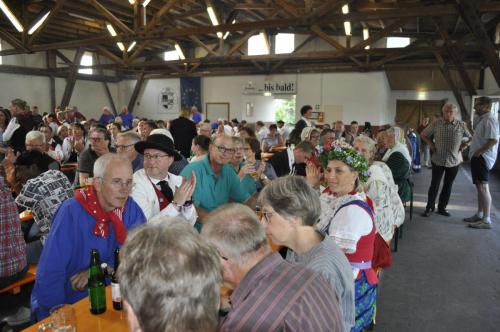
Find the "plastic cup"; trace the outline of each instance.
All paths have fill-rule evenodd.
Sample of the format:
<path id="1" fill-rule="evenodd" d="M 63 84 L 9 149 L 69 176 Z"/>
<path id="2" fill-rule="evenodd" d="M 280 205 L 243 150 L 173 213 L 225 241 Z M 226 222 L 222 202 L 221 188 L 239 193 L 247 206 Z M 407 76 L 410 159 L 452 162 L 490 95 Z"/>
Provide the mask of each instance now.
<path id="1" fill-rule="evenodd" d="M 55 332 L 76 332 L 76 316 L 74 308 L 68 304 L 64 304 L 53 307 L 50 311 L 52 323 L 52 330 Z"/>

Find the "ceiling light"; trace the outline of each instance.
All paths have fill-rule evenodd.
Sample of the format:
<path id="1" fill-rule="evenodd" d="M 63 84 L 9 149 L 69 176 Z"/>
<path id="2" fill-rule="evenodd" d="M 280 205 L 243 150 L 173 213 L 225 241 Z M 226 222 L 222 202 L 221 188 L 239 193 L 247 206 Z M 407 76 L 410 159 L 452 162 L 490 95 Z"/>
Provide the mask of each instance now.
<path id="1" fill-rule="evenodd" d="M 223 38 L 224 40 L 229 36 L 230 32 L 228 31 L 224 34 Z M 236 19 L 234 19 L 231 24 L 234 24 L 236 21 Z"/>
<path id="2" fill-rule="evenodd" d="M 69 12 L 68 15 L 73 17 L 85 20 L 92 21 L 96 21 L 96 19 L 95 18 L 91 18 L 83 15 L 81 15 L 74 13 Z"/>
<path id="3" fill-rule="evenodd" d="M 342 13 L 344 14 L 348 14 L 349 12 L 349 7 L 347 3 L 346 5 L 342 6 Z"/>
<path id="4" fill-rule="evenodd" d="M 30 29 L 28 32 L 28 35 L 32 35 L 43 23 L 46 20 L 50 13 L 50 11 L 48 11 L 45 15 L 38 20 Z"/>
<path id="5" fill-rule="evenodd" d="M 125 48 L 123 43 L 121 42 L 117 42 L 117 45 L 119 49 L 123 52 L 125 51 Z"/>
<path id="6" fill-rule="evenodd" d="M 212 25 L 216 26 L 220 24 L 219 23 L 214 11 L 212 7 L 210 6 L 208 6 L 207 9 L 208 14 L 210 19 L 212 23 Z"/>
<path id="7" fill-rule="evenodd" d="M 145 0 L 142 5 L 144 7 L 145 7 L 149 4 L 151 0 Z"/>
<path id="8" fill-rule="evenodd" d="M 185 58 L 184 54 L 179 44 L 177 42 L 174 46 L 180 59 L 182 60 L 186 59 Z"/>
<path id="9" fill-rule="evenodd" d="M 133 5 L 135 4 L 135 0 L 129 0 L 129 2 L 132 6 Z"/>
<path id="10" fill-rule="evenodd" d="M 365 27 L 364 29 L 363 27 L 363 40 L 367 40 L 369 37 L 369 28 Z M 370 46 L 368 45 L 363 49 L 370 49 Z"/>
<path id="11" fill-rule="evenodd" d="M 21 24 L 16 17 L 11 11 L 8 7 L 3 0 L 0 0 L 0 8 L 8 18 L 14 26 L 18 32 L 23 32 L 24 30 L 23 26 Z"/>
<path id="12" fill-rule="evenodd" d="M 130 52 L 136 45 L 136 41 L 134 41 L 129 45 L 129 49 L 128 47 L 127 52 Z"/>
<path id="13" fill-rule="evenodd" d="M 270 47 L 269 42 L 268 40 L 265 32 L 260 32 L 259 34 L 261 38 L 263 43 L 265 46 L 265 47 L 268 55 L 270 52 Z"/>
<path id="14" fill-rule="evenodd" d="M 344 27 L 346 36 L 351 36 L 351 23 L 349 21 L 345 21 L 344 23 Z"/>
<path id="15" fill-rule="evenodd" d="M 110 35 L 114 37 L 118 35 L 117 34 L 115 30 L 112 25 L 108 23 L 107 25 L 106 23 L 107 30 L 109 31 Z"/>
<path id="16" fill-rule="evenodd" d="M 209 6 L 208 5 L 207 10 L 208 14 L 213 26 L 218 26 L 219 24 L 217 17 L 214 12 L 213 7 Z M 216 33 L 218 38 L 223 38 L 223 34 L 222 32 L 218 32 Z"/>

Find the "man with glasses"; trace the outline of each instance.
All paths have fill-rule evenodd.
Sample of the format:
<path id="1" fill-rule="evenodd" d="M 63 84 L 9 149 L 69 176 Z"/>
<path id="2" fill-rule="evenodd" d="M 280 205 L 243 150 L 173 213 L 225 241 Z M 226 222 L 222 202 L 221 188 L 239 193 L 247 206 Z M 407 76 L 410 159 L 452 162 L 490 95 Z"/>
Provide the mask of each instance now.
<path id="1" fill-rule="evenodd" d="M 230 201 L 244 203 L 251 205 L 255 202 L 251 195 L 245 189 L 238 176 L 228 164 L 231 160 L 235 152 L 232 142 L 232 137 L 223 135 L 215 138 L 209 147 L 209 151 L 206 157 L 201 160 L 191 163 L 185 167 L 180 175 L 189 179 L 194 173 L 196 176 L 196 185 L 193 195 L 193 202 L 196 207 L 198 215 L 201 220 L 209 212 Z"/>
<path id="2" fill-rule="evenodd" d="M 197 217 L 195 208 L 192 203 L 191 199 L 196 183 L 196 177 L 193 172 L 189 181 L 186 180 L 179 176 L 169 173 L 169 168 L 174 160 L 180 160 L 181 156 L 174 148 L 172 140 L 165 135 L 159 134 L 152 134 L 143 141 L 136 143 L 134 147 L 137 152 L 144 156 L 144 168 L 134 173 L 134 186 L 131 195 L 141 208 L 147 220 L 157 216 L 181 216 L 194 225 Z"/>
<path id="3" fill-rule="evenodd" d="M 277 252 L 272 254 L 264 227 L 260 223 L 255 213 L 249 208 L 240 204 L 227 204 L 208 215 L 201 234 L 204 239 L 218 250 L 222 267 L 223 286 L 233 290 L 228 303 L 222 309 L 228 313 L 219 320 L 218 331 L 277 331 L 336 332 L 344 331 L 339 305 L 335 291 L 320 274 L 304 267 L 287 262 Z"/>
<path id="4" fill-rule="evenodd" d="M 81 153 L 78 161 L 79 185 L 84 186 L 88 184 L 87 180 L 93 178 L 93 167 L 96 160 L 101 156 L 110 152 L 115 152 L 110 147 L 110 140 L 111 142 L 110 134 L 104 126 L 97 125 L 90 130 L 89 137 L 90 146 L 85 150 Z"/>
<path id="5" fill-rule="evenodd" d="M 123 244 L 129 230 L 136 226 L 145 222 L 145 218 L 140 207 L 129 195 L 133 185 L 133 175 L 131 165 L 125 157 L 110 153 L 97 158 L 93 170 L 94 178 L 93 185 L 76 191 L 74 197 L 63 202 L 53 218 L 50 232 L 44 246 L 38 266 L 36 280 L 31 299 L 31 309 L 37 319 L 42 319 L 48 316 L 50 308 L 62 303 L 74 303 L 88 295 L 87 286 L 91 249 L 98 249 L 101 261 L 109 266 L 114 266 L 114 250 Z"/>
<path id="6" fill-rule="evenodd" d="M 138 153 L 133 146 L 141 140 L 140 135 L 132 131 L 128 131 L 118 134 L 115 141 L 115 147 L 118 154 L 122 155 L 128 159 L 132 164 L 133 171 L 135 172 L 143 168 L 143 155 Z"/>

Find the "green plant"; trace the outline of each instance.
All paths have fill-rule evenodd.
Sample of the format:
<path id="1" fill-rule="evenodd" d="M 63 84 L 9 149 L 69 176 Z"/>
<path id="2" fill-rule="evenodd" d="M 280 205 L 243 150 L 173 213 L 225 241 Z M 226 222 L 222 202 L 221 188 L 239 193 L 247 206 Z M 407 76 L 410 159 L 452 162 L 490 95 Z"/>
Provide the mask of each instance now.
<path id="1" fill-rule="evenodd" d="M 285 122 L 287 124 L 294 124 L 296 119 L 295 120 L 296 99 L 294 95 L 291 99 L 282 99 L 276 100 L 277 106 L 275 110 L 275 121 L 281 120 Z"/>

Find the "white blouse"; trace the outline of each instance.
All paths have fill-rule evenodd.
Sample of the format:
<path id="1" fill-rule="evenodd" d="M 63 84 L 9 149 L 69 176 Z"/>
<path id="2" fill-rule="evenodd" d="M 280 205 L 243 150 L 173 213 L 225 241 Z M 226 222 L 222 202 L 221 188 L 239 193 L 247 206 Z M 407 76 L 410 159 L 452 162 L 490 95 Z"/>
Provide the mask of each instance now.
<path id="1" fill-rule="evenodd" d="M 372 230 L 373 225 L 370 215 L 360 206 L 353 204 L 340 208 L 343 205 L 355 200 L 365 201 L 364 194 L 346 195 L 339 198 L 329 194 L 321 194 L 320 198 L 321 208 L 321 213 L 319 222 L 315 226 L 319 231 L 327 234 L 333 238 L 339 247 L 347 253 L 353 253 L 356 251 L 357 243 L 361 237 L 369 234 Z"/>

